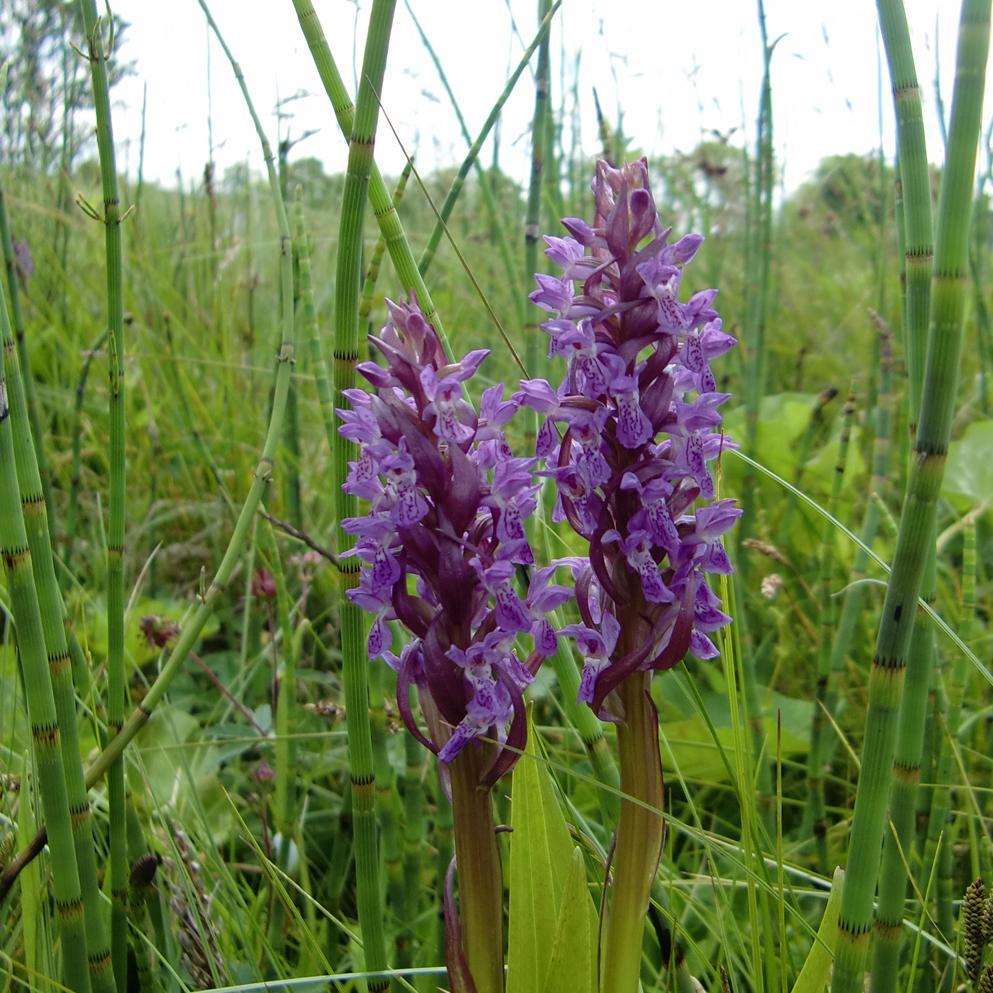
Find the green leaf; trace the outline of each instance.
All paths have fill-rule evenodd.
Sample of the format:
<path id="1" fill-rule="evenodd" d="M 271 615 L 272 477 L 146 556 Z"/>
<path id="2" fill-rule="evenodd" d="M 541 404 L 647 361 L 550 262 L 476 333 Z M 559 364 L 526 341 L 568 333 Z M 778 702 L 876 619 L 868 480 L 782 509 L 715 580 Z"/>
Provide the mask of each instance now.
<path id="1" fill-rule="evenodd" d="M 813 945 L 792 989 L 792 993 L 822 993 L 826 986 L 830 973 L 835 942 L 838 931 L 838 922 L 844 873 L 840 867 L 835 869 L 830 895 Z"/>
<path id="2" fill-rule="evenodd" d="M 989 457 L 993 449 L 993 420 L 976 421 L 967 427 L 961 439 L 950 443 L 946 470 L 942 486 L 942 494 L 947 498 L 959 498 L 966 507 L 990 500 L 993 490 L 993 460 Z"/>
<path id="3" fill-rule="evenodd" d="M 596 975 L 597 916 L 588 890 L 582 853 L 578 847 L 574 847 L 569 865 L 569 874 L 563 889 L 561 905 L 552 952 L 543 993 L 595 993 Z"/>
<path id="4" fill-rule="evenodd" d="M 595 931 L 595 913 L 588 891 L 578 900 L 572 842 L 538 743 L 538 733 L 531 726 L 525 754 L 516 766 L 513 777 L 509 882 L 510 892 L 507 993 L 544 993 L 553 958 L 585 961 L 591 953 L 586 931 Z M 584 906 L 592 916 L 583 928 L 581 918 Z M 585 880 L 581 872 L 578 886 L 585 892 Z M 576 903 L 577 907 L 565 909 L 566 902 Z M 563 924 L 563 913 L 571 918 Z"/>

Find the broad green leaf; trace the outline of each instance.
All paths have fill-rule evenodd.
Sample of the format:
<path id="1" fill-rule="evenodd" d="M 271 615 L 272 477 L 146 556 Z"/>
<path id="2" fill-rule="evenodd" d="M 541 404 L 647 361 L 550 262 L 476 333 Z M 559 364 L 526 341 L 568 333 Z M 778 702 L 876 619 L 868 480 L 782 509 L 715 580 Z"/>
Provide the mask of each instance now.
<path id="1" fill-rule="evenodd" d="M 584 861 L 580 849 L 574 846 L 569 865 L 569 872 L 563 889 L 561 905 L 552 952 L 543 993 L 594 993 L 596 986 L 597 915 L 587 886 Z"/>
<path id="2" fill-rule="evenodd" d="M 840 867 L 835 869 L 830 895 L 813 945 L 792 989 L 792 993 L 822 993 L 827 983 L 833 958 L 833 951 L 838 930 L 838 922 L 844 873 Z"/>
<path id="3" fill-rule="evenodd" d="M 713 720 L 719 742 L 715 741 L 704 717 L 697 714 L 681 720 L 666 720 L 660 726 L 665 747 L 662 752 L 663 768 L 666 773 L 673 772 L 676 765 L 686 778 L 722 783 L 727 777 L 727 768 L 718 750 L 718 742 L 729 757 L 733 755 L 735 744 L 725 699 L 715 704 Z M 787 697 L 760 686 L 759 695 L 765 717 L 763 724 L 768 741 L 774 742 L 777 734 L 777 712 L 781 717 L 781 749 L 784 759 L 806 754 L 809 744 L 809 730 L 813 707 L 810 702 Z"/>
<path id="4" fill-rule="evenodd" d="M 967 427 L 961 439 L 950 443 L 946 470 L 942 486 L 942 494 L 947 497 L 958 498 L 966 507 L 987 501 L 993 497 L 993 443 L 993 420 L 976 421 Z"/>
<path id="5" fill-rule="evenodd" d="M 563 815 L 555 797 L 551 780 L 540 751 L 537 732 L 531 726 L 526 751 L 514 770 L 513 779 L 509 883 L 510 893 L 507 993 L 542 993 L 547 978 L 574 847 Z"/>

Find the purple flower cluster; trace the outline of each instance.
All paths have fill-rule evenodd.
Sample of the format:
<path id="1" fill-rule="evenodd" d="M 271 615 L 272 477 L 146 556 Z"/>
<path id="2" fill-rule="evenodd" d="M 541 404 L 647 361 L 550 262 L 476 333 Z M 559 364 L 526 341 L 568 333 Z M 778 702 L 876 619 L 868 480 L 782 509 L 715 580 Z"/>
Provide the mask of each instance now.
<path id="1" fill-rule="evenodd" d="M 372 342 L 385 359 L 385 367 L 369 361 L 357 367 L 374 389 L 345 391 L 352 409 L 340 410 L 342 436 L 360 445 L 359 457 L 351 463 L 344 489 L 372 503 L 367 515 L 343 520 L 342 527 L 357 540 L 351 553 L 362 560 L 359 585 L 348 593 L 354 602 L 375 615 L 368 641 L 369 659 L 384 658 L 397 672 L 398 708 L 409 730 L 447 763 L 471 740 L 483 735 L 512 746 L 498 751 L 485 777 L 491 783 L 512 765 L 526 738 L 526 722 L 522 694 L 545 657 L 556 650 L 557 636 L 545 615 L 573 595 L 569 589 L 551 583 L 555 566 L 533 570 L 526 595 L 519 594 L 515 581 L 519 569 L 535 564 L 523 525 L 536 507 L 535 458 L 514 458 L 503 429 L 520 405 L 504 398 L 502 384 L 484 390 L 478 415 L 462 391 L 489 351 L 475 350 L 451 363 L 437 334 L 412 300 L 408 303 L 389 303 L 390 321 Z M 412 638 L 394 655 L 389 621 L 400 621 Z M 419 729 L 410 710 L 409 692 L 415 686 L 429 735 Z M 515 648 L 523 635 L 534 648 L 522 661 Z"/>
<path id="2" fill-rule="evenodd" d="M 683 269 L 699 249 L 703 237 L 691 233 L 672 243 L 659 221 L 649 185 L 647 163 L 642 160 L 617 169 L 599 161 L 594 181 L 595 217 L 593 226 L 573 217 L 562 220 L 569 237 L 546 237 L 548 257 L 562 269 L 562 276 L 539 274 L 532 302 L 554 315 L 541 325 L 551 338 L 550 355 L 568 360 L 567 374 L 557 389 L 542 379 L 524 380 L 514 400 L 545 415 L 536 450 L 559 493 L 554 518 L 565 519 L 589 544 L 589 558 L 572 561 L 581 623 L 564 627 L 585 658 L 579 697 L 600 714 L 605 697 L 629 674 L 641 670 L 670 668 L 691 651 L 702 659 L 718 653 L 708 635 L 729 621 L 705 574 L 732 572 L 720 538 L 741 514 L 730 499 L 696 507 L 697 499 L 712 500 L 716 490 L 710 464 L 731 442 L 720 433 L 720 408 L 729 396 L 718 391 L 710 363 L 735 345 L 713 306 L 716 290 L 703 290 L 681 303 L 679 293 Z"/>

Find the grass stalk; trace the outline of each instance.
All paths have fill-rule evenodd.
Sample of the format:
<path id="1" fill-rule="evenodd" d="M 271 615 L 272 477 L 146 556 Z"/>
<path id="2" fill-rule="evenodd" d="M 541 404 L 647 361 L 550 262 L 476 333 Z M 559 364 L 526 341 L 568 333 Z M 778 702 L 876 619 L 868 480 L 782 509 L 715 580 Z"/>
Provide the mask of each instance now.
<path id="1" fill-rule="evenodd" d="M 541 210 L 544 166 L 552 135 L 547 107 L 549 90 L 549 36 L 547 30 L 541 38 L 535 75 L 535 97 L 531 128 L 531 163 L 524 231 L 524 264 L 523 285 L 526 293 L 532 287 L 535 275 L 538 270 L 541 228 Z M 543 336 L 539 328 L 537 316 L 541 310 L 530 303 L 525 310 L 533 319 L 524 322 L 525 348 L 524 354 L 525 364 L 531 376 L 538 376 Z M 538 19 L 540 25 L 548 15 L 551 7 L 550 0 L 538 0 Z M 537 417 L 535 413 L 529 426 L 532 432 L 536 429 Z"/>
<path id="2" fill-rule="evenodd" d="M 109 736 L 116 735 L 124 724 L 126 701 L 124 646 L 124 569 L 126 501 L 124 304 L 122 222 L 113 132 L 107 64 L 112 54 L 113 34 L 103 39 L 104 26 L 97 14 L 96 0 L 80 0 L 86 39 L 96 117 L 103 203 L 103 220 L 105 235 L 107 320 L 109 331 L 109 500 L 107 536 L 107 626 L 108 632 L 106 721 Z M 128 872 L 126 832 L 126 795 L 123 759 L 108 770 L 111 919 L 111 952 L 117 993 L 125 993 L 127 984 Z"/>
<path id="3" fill-rule="evenodd" d="M 339 567 L 340 595 L 339 604 L 356 873 L 357 903 L 366 970 L 379 973 L 387 967 L 375 803 L 375 770 L 369 714 L 369 685 L 362 610 L 346 596 L 359 580 L 359 561 L 350 557 Z M 379 114 L 379 105 L 396 0 L 374 0 L 369 22 L 356 107 L 349 137 L 349 151 L 340 222 L 335 284 L 334 392 L 338 407 L 348 406 L 343 392 L 353 386 L 358 355 L 358 310 L 361 279 L 363 217 L 373 169 L 375 137 Z M 351 547 L 351 539 L 341 527 L 341 521 L 356 514 L 356 498 L 342 489 L 353 447 L 340 438 L 335 450 L 333 488 L 337 504 L 337 551 L 339 555 Z M 370 993 L 387 989 L 391 983 L 385 977 L 368 980 Z M 391 197 L 387 198 L 388 209 L 393 210 Z"/>
<path id="4" fill-rule="evenodd" d="M 75 390 L 74 399 L 72 438 L 72 456 L 69 499 L 63 541 L 63 560 L 67 568 L 71 569 L 78 529 L 79 495 L 81 484 L 82 450 L 82 416 L 86 387 L 93 360 L 106 341 L 108 334 L 106 330 L 101 332 L 85 355 Z"/>
<path id="5" fill-rule="evenodd" d="M 298 186 L 295 194 L 294 213 L 294 235 L 297 248 L 300 307 L 299 313 L 302 349 L 310 366 L 314 377 L 324 431 L 329 454 L 332 458 L 337 443 L 334 420 L 334 400 L 326 362 L 320 345 L 320 333 L 312 283 L 311 246 L 306 228 L 301 191 Z"/>
<path id="6" fill-rule="evenodd" d="M 822 872 L 828 873 L 831 868 L 828 851 L 825 814 L 824 771 L 826 749 L 825 740 L 828 731 L 826 701 L 832 666 L 832 643 L 831 632 L 835 625 L 836 611 L 831 591 L 834 576 L 835 528 L 828 528 L 819 563 L 818 598 L 820 609 L 820 635 L 817 654 L 817 678 L 807 768 L 808 793 L 806 814 L 814 837 L 819 866 Z M 850 390 L 843 411 L 843 420 L 838 452 L 827 509 L 832 517 L 836 516 L 846 467 L 855 403 L 854 393 Z"/>
<path id="7" fill-rule="evenodd" d="M 477 180 L 482 200 L 489 222 L 489 230 L 501 259 L 507 279 L 507 288 L 520 315 L 519 319 L 523 326 L 524 297 L 516 291 L 518 271 L 513 259 L 504 224 L 497 206 L 490 174 L 482 168 L 477 156 L 472 162 L 472 168 Z M 473 141 L 455 95 L 440 60 L 408 1 L 405 5 L 451 104 L 464 140 L 471 150 Z M 421 258 L 422 272 L 426 272 L 425 257 Z"/>
<path id="8" fill-rule="evenodd" d="M 554 0 L 541 22 L 535 36 L 522 54 L 521 58 L 494 104 L 459 168 L 439 211 L 439 215 L 420 260 L 419 267 L 422 275 L 427 273 L 445 229 L 445 225 L 457 201 L 469 172 L 481 152 L 482 147 L 500 116 L 504 105 L 534 53 L 544 43 L 552 20 L 563 0 Z"/>
<path id="9" fill-rule="evenodd" d="M 832 983 L 832 993 L 854 993 L 861 990 L 873 917 L 873 902 L 896 744 L 897 720 L 903 694 L 908 648 L 929 547 L 933 545 L 936 502 L 942 481 L 956 399 L 964 313 L 970 213 L 989 42 L 990 0 L 963 0 L 948 149 L 941 190 L 931 302 L 930 331 L 919 422 L 903 511 L 870 675 L 865 737 L 855 805 Z M 905 188 L 905 214 L 911 193 Z M 899 77 L 894 77 L 894 90 L 900 90 Z"/>

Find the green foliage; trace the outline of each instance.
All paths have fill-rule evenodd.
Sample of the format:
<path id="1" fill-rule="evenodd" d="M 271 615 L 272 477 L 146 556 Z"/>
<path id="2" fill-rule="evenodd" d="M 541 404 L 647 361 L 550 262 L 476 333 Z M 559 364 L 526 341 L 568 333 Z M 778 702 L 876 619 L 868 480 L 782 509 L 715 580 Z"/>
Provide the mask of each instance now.
<path id="1" fill-rule="evenodd" d="M 532 726 L 525 755 L 516 766 L 513 777 L 509 886 L 510 896 L 507 993 L 593 993 L 595 969 L 596 915 L 586 882 L 583 855 L 573 843 L 542 754 L 537 732 Z"/>

